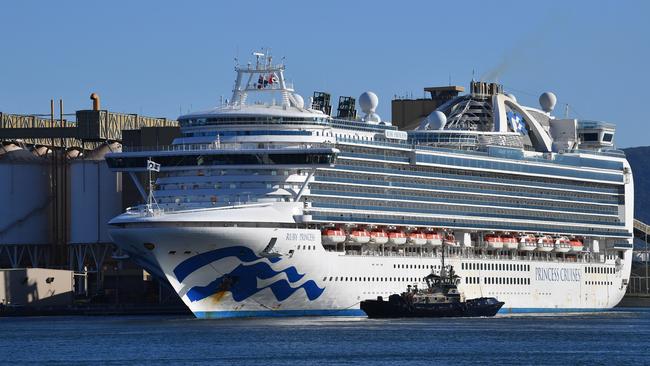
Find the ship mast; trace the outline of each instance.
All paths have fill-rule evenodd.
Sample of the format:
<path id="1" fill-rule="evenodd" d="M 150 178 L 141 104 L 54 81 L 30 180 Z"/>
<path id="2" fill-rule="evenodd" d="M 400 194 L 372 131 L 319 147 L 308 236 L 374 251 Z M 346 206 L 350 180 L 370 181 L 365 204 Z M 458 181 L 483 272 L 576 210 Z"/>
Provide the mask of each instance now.
<path id="1" fill-rule="evenodd" d="M 281 94 L 282 104 L 285 108 L 291 106 L 302 108 L 293 95 L 294 89 L 288 86 L 284 77 L 284 72 L 285 66 L 283 63 L 273 64 L 273 58 L 268 52 L 252 52 L 255 59 L 254 66 L 249 62 L 246 66 L 236 65 L 235 70 L 237 74 L 232 96 L 232 104 L 240 106 L 245 106 L 249 93 L 261 93 L 268 92 Z"/>

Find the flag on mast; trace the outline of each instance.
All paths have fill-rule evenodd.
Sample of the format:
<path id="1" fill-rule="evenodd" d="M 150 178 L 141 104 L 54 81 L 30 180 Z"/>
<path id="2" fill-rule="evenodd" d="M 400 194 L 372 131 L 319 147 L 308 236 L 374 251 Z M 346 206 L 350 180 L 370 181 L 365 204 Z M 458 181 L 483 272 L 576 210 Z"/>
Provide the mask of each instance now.
<path id="1" fill-rule="evenodd" d="M 155 162 L 152 160 L 147 160 L 147 169 L 148 171 L 152 171 L 159 172 L 160 170 L 160 164 Z"/>

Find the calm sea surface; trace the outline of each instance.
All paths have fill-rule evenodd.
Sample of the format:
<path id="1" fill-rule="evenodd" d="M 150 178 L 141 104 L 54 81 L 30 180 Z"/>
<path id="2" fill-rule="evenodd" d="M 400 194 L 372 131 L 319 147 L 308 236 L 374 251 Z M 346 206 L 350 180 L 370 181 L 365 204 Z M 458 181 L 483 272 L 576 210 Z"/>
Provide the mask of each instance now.
<path id="1" fill-rule="evenodd" d="M 650 310 L 632 310 L 597 313 L 541 315 L 510 315 L 475 319 L 371 320 L 363 318 L 335 318 L 331 317 L 222 320 L 201 320 L 185 317 L 159 316 L 116 317 L 56 317 L 0 318 L 0 363 L 9 365 L 30 364 L 71 365 L 222 365 L 317 365 L 328 364 L 361 365 L 438 364 L 455 365 L 506 364 L 595 365 L 650 364 Z"/>

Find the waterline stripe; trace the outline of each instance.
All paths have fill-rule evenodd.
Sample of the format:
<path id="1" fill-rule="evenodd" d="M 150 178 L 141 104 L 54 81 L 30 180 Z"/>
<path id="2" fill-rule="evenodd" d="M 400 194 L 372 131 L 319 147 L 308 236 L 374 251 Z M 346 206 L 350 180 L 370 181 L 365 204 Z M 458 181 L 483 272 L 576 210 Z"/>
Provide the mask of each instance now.
<path id="1" fill-rule="evenodd" d="M 360 309 L 346 309 L 342 310 L 328 309 L 307 309 L 303 310 L 279 310 L 275 311 L 271 310 L 257 311 L 205 311 L 193 312 L 197 318 L 204 319 L 236 318 L 253 317 L 289 317 L 312 316 L 345 316 L 364 317 L 367 315 Z M 502 309 L 497 314 L 532 313 L 566 313 L 589 312 L 600 312 L 611 311 L 614 309 L 604 308 L 514 308 Z"/>

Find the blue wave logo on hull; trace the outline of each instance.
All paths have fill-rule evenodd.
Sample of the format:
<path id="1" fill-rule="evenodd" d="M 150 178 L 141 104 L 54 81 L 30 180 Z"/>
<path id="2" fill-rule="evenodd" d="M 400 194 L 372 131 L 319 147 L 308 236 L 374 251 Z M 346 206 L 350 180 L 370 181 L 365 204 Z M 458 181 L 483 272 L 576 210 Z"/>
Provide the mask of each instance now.
<path id="1" fill-rule="evenodd" d="M 258 256 L 248 248 L 240 246 L 234 246 L 215 250 L 203 253 L 190 258 L 180 263 L 174 270 L 175 277 L 181 282 L 195 271 L 218 260 L 228 257 L 235 257 L 243 262 L 232 271 L 217 278 L 205 286 L 194 286 L 186 294 L 191 301 L 198 301 L 224 291 L 229 291 L 235 301 L 240 302 L 269 287 L 278 301 L 283 301 L 300 289 L 304 290 L 309 300 L 315 300 L 324 292 L 324 288 L 320 288 L 313 280 L 309 280 L 297 287 L 292 287 L 291 284 L 301 280 L 305 276 L 297 271 L 295 267 L 291 266 L 279 271 L 274 270 L 267 262 L 247 263 L 256 261 L 262 258 Z M 282 279 L 261 288 L 256 287 L 258 278 L 263 280 L 271 278 L 281 273 L 285 274 L 288 280 Z M 282 258 L 264 258 L 271 263 L 278 263 Z"/>

